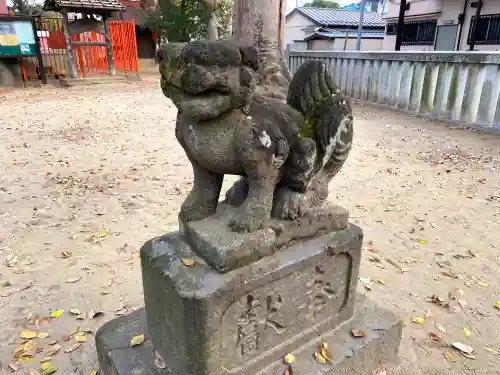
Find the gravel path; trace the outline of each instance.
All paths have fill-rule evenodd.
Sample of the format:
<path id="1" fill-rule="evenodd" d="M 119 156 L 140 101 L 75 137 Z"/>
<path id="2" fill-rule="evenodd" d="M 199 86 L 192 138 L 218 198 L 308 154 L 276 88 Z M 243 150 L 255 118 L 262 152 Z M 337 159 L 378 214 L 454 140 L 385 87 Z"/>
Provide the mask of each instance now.
<path id="1" fill-rule="evenodd" d="M 138 249 L 147 239 L 177 229 L 177 211 L 191 184 L 191 168 L 174 136 L 175 108 L 162 96 L 156 77 L 142 82 L 83 88 L 0 91 L 0 373 L 28 374 L 28 367 L 40 371 L 40 361 L 60 345 L 61 349 L 51 361 L 63 375 L 89 375 L 97 366 L 92 333 L 107 320 L 137 308 L 142 302 Z M 401 315 L 406 324 L 401 352 L 402 365 L 388 373 L 420 374 L 472 374 L 471 369 L 485 370 L 500 368 L 500 310 L 494 307 L 500 297 L 500 268 L 498 220 L 500 213 L 500 137 L 455 128 L 389 110 L 357 104 L 355 108 L 355 147 L 342 172 L 330 185 L 331 200 L 346 206 L 351 211 L 351 220 L 365 230 L 365 245 L 359 290 Z M 32 361 L 22 360 L 18 371 L 9 369 L 15 351 L 23 341 L 20 337 L 21 331 L 35 328 L 39 333 L 37 353 Z M 457 341 L 473 346 L 476 360 L 467 358 L 446 345 Z M 61 316 L 48 320 L 49 314 L 65 309 Z M 411 323 L 414 317 L 425 317 L 424 324 Z M 425 302 L 432 294 L 440 304 Z M 76 349 L 75 331 L 77 335 L 83 343 Z M 438 341 L 429 340 L 431 332 Z"/>

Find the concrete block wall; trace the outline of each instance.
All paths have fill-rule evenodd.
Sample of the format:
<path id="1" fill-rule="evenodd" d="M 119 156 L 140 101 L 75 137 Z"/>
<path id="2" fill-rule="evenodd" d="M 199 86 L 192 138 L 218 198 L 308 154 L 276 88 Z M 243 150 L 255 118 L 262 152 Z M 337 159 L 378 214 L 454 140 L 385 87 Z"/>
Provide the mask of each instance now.
<path id="1" fill-rule="evenodd" d="M 320 59 L 326 61 L 337 85 L 346 95 L 366 101 L 422 114 L 433 118 L 457 122 L 464 122 L 494 129 L 500 131 L 500 52 L 340 52 L 318 51 L 289 51 L 289 67 L 293 74 L 300 65 L 308 59 Z"/>

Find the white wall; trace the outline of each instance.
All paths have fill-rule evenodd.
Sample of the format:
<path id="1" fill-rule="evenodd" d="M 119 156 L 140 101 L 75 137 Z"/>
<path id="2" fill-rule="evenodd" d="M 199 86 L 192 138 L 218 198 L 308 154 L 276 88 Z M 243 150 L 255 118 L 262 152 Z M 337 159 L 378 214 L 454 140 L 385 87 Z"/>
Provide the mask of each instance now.
<path id="1" fill-rule="evenodd" d="M 428 16 L 414 17 L 422 14 L 441 12 L 438 16 L 438 26 L 443 25 L 445 21 L 453 21 L 455 25 L 458 24 L 458 15 L 463 12 L 464 0 L 418 0 L 410 4 L 410 11 L 405 13 L 405 17 L 414 16 L 411 20 L 435 19 L 437 16 Z M 465 51 L 469 49 L 467 41 L 471 24 L 471 17 L 476 13 L 476 8 L 471 8 L 470 3 L 474 0 L 469 0 L 467 8 L 460 46 L 460 50 Z M 483 6 L 481 14 L 496 14 L 500 13 L 500 0 L 483 0 Z M 388 12 L 384 17 L 388 23 L 395 22 L 399 12 L 399 5 L 394 3 L 389 3 Z M 401 46 L 401 51 L 433 51 L 435 46 L 423 45 L 413 45 L 409 46 Z M 387 36 L 386 34 L 383 44 L 383 50 L 390 51 L 394 51 L 396 35 Z M 477 50 L 490 51 L 500 51 L 500 45 L 479 45 L 474 48 Z M 388 21 L 387 18 L 393 18 Z M 458 31 L 457 33 L 457 41 L 458 39 Z"/>
<path id="2" fill-rule="evenodd" d="M 409 16 L 420 15 L 439 12 L 442 11 L 443 5 L 443 0 L 415 0 L 410 3 L 410 11 L 405 12 L 405 16 Z M 389 3 L 387 9 L 387 14 L 384 14 L 384 18 L 397 18 L 399 15 L 400 2 L 398 1 Z M 459 0 L 452 0 L 456 2 L 462 2 Z"/>
<path id="3" fill-rule="evenodd" d="M 314 24 L 312 21 L 298 12 L 295 13 L 285 21 L 284 30 L 284 42 L 285 46 L 292 43 L 296 40 L 302 40 L 311 33 L 306 33 L 303 29 L 308 26 L 313 26 Z"/>

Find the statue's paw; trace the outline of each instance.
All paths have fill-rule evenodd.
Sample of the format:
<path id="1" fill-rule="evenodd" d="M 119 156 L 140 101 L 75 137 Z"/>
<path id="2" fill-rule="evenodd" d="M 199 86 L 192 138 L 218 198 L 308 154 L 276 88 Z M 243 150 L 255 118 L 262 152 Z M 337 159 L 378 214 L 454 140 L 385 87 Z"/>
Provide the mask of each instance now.
<path id="1" fill-rule="evenodd" d="M 272 216 L 284 220 L 293 220 L 297 218 L 301 217 L 307 212 L 308 208 L 308 202 L 306 196 L 306 194 L 297 192 L 285 187 L 281 187 L 275 196 L 273 206 Z"/>
<path id="2" fill-rule="evenodd" d="M 206 202 L 197 202 L 189 200 L 189 196 L 188 199 L 182 204 L 179 216 L 182 221 L 189 222 L 201 220 L 206 218 L 211 215 L 215 213 L 217 207 L 212 205 L 207 205 Z"/>
<path id="3" fill-rule="evenodd" d="M 246 178 L 242 178 L 234 183 L 232 187 L 226 192 L 224 201 L 222 202 L 232 206 L 237 207 L 241 206 L 245 200 L 248 194 L 248 181 Z"/>
<path id="4" fill-rule="evenodd" d="M 266 215 L 261 214 L 257 214 L 249 210 L 240 207 L 231 220 L 229 224 L 232 229 L 237 232 L 253 232 L 261 228 L 266 220 L 267 219 Z"/>

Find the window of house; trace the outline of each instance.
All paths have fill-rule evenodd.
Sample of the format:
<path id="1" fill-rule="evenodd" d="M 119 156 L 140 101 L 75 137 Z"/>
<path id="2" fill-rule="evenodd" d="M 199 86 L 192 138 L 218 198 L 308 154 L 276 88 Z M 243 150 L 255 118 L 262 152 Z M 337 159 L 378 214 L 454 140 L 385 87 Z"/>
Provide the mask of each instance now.
<path id="1" fill-rule="evenodd" d="M 481 15 L 478 24 L 477 22 L 476 44 L 500 44 L 500 14 L 490 14 L 488 15 Z M 473 27 L 476 17 L 472 15 L 471 22 L 471 26 L 469 30 L 468 43 L 469 45 L 471 40 L 472 34 L 474 27 Z"/>
<path id="2" fill-rule="evenodd" d="M 437 20 L 425 20 L 421 21 L 409 21 L 404 23 L 402 45 L 433 45 L 435 37 L 437 25 Z M 397 23 L 388 23 L 386 31 L 386 35 L 396 35 L 397 31 Z"/>

